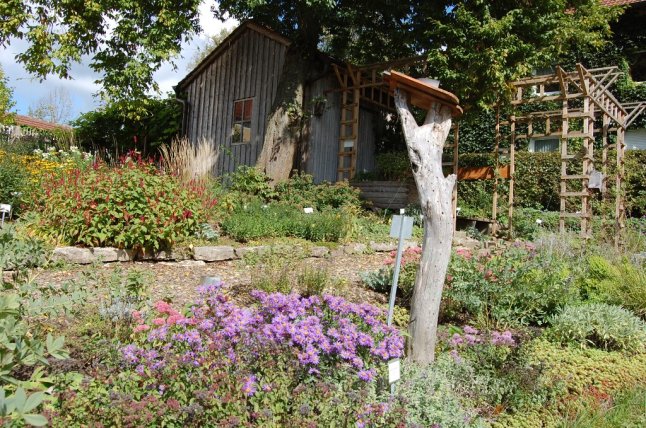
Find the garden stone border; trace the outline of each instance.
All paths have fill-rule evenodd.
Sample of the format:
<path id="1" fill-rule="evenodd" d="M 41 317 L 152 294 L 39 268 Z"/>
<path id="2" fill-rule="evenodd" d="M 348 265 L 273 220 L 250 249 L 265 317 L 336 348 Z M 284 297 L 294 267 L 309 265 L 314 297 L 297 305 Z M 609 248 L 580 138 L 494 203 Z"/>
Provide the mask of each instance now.
<path id="1" fill-rule="evenodd" d="M 235 247 L 229 246 L 196 246 L 191 250 L 182 248 L 170 251 L 162 251 L 155 253 L 136 253 L 131 250 L 126 250 L 109 247 L 83 248 L 77 247 L 56 247 L 53 252 L 53 259 L 73 264 L 81 264 L 121 262 L 143 261 L 158 262 L 183 262 L 188 265 L 202 265 L 202 263 L 190 263 L 194 262 L 201 262 L 205 263 L 241 259 L 249 253 L 262 254 L 272 251 L 272 246 L 266 245 L 257 246 Z M 397 243 L 382 243 L 370 242 L 370 244 L 358 243 L 350 243 L 339 246 L 333 249 L 323 246 L 313 246 L 306 249 L 307 255 L 314 258 L 333 257 L 361 254 L 372 252 L 389 252 L 397 250 Z M 404 249 L 419 245 L 413 241 L 404 241 Z"/>

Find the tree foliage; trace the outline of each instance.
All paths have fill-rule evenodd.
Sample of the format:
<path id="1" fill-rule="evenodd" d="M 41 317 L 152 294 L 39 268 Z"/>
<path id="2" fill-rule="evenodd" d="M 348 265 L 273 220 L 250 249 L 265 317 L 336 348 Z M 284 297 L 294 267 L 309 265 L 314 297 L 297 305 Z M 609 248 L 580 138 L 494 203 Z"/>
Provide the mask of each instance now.
<path id="1" fill-rule="evenodd" d="M 452 7 L 448 5 L 440 16 L 430 17 L 427 35 L 432 44 L 429 54 L 430 65 L 443 85 L 460 97 L 461 103 L 467 107 L 487 107 L 505 97 L 509 81 L 528 75 L 536 68 L 552 65 L 562 54 L 576 46 L 589 46 L 598 47 L 604 44 L 610 31 L 609 22 L 620 14 L 620 9 L 601 6 L 597 0 L 573 0 L 524 1 L 518 0 L 492 1 L 460 1 Z"/>
<path id="2" fill-rule="evenodd" d="M 618 16 L 619 9 L 602 7 L 597 0 L 460 0 L 413 0 L 406 2 L 385 0 L 222 0 L 211 9 L 217 18 L 253 19 L 287 36 L 306 53 L 313 53 L 318 47 L 338 58 L 359 63 L 387 60 L 420 54 L 429 56 L 428 73 L 441 79 L 444 87 L 458 94 L 465 106 L 486 106 L 497 100 L 507 81 L 530 72 L 534 67 L 548 63 L 573 45 L 600 45 L 609 29 L 608 22 Z M 27 40 L 28 48 L 16 56 L 29 72 L 41 77 L 52 74 L 68 78 L 71 64 L 89 56 L 93 70 L 101 72 L 101 95 L 116 102 L 127 100 L 145 100 L 149 90 L 157 88 L 152 76 L 162 63 L 172 60 L 179 51 L 181 43 L 199 31 L 199 0 L 141 2 L 130 0 L 116 0 L 109 2 L 66 0 L 60 2 L 8 0 L 0 4 L 0 45 L 5 46 L 17 39 Z M 135 104 L 136 111 L 143 111 L 147 106 Z"/>
<path id="3" fill-rule="evenodd" d="M 13 90 L 9 85 L 3 69 L 0 66 L 0 124 L 5 124 L 10 121 L 10 117 L 9 110 L 13 107 L 14 103 L 12 99 L 13 94 Z"/>
<path id="4" fill-rule="evenodd" d="M 427 54 L 429 61 L 426 73 L 442 80 L 442 86 L 457 94 L 465 107 L 487 107 L 505 96 L 508 81 L 531 73 L 534 68 L 551 64 L 561 55 L 574 46 L 602 46 L 610 30 L 609 23 L 620 15 L 621 9 L 601 6 L 597 0 L 513 0 L 493 1 L 489 0 L 459 1 L 455 0 L 394 2 L 390 0 L 223 0 L 214 14 L 221 19 L 230 16 L 240 20 L 254 19 L 284 34 L 301 46 L 307 48 L 319 47 L 335 57 L 357 63 L 367 63 Z"/>
<path id="5" fill-rule="evenodd" d="M 41 78 L 51 74 L 70 79 L 70 66 L 87 56 L 91 57 L 90 68 L 103 74 L 99 81 L 102 86 L 100 93 L 105 98 L 113 100 L 143 99 L 151 89 L 158 89 L 152 75 L 164 62 L 172 60 L 179 52 L 181 43 L 199 30 L 198 13 L 199 0 L 158 0 L 142 2 L 134 0 L 99 1 L 95 0 L 64 0 L 55 2 L 43 0 L 6 0 L 0 3 L 0 46 L 5 47 L 17 39 L 26 40 L 28 48 L 16 55 L 16 60 L 24 65 L 27 71 Z"/>
<path id="6" fill-rule="evenodd" d="M 204 46 L 198 47 L 196 51 L 187 66 L 187 70 L 191 70 L 194 68 L 212 52 L 216 48 L 233 32 L 233 28 L 222 28 L 218 33 L 210 36 L 207 40 Z"/>
<path id="7" fill-rule="evenodd" d="M 181 106 L 170 93 L 166 98 L 147 98 L 145 103 L 141 104 L 143 108 L 141 114 L 134 118 L 130 115 L 124 114 L 124 106 L 114 103 L 108 104 L 94 111 L 82 114 L 79 118 L 72 122 L 79 142 L 85 148 L 104 151 L 113 156 L 117 156 L 131 149 L 135 149 L 145 154 L 151 153 L 162 144 L 169 143 L 179 132 L 181 124 L 182 110 Z"/>

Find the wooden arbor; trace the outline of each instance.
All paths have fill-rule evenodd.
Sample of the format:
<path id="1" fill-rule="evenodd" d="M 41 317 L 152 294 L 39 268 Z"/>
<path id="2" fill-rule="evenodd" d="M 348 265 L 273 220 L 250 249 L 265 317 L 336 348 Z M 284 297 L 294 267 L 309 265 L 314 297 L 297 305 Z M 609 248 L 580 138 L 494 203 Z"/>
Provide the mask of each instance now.
<path id="1" fill-rule="evenodd" d="M 624 174 L 624 136 L 626 129 L 646 107 L 645 102 L 622 105 L 608 89 L 622 73 L 616 66 L 588 70 L 578 63 L 575 71 L 567 72 L 558 66 L 554 74 L 529 77 L 513 82 L 512 111 L 507 121 L 498 120 L 496 127 L 496 155 L 503 154 L 509 157 L 510 175 L 508 200 L 509 234 L 512 229 L 513 203 L 514 199 L 515 147 L 522 140 L 554 137 L 560 139 L 560 153 L 561 161 L 559 230 L 563 233 L 568 218 L 579 219 L 581 235 L 588 238 L 592 231 L 592 188 L 600 189 L 605 201 L 614 198 L 615 239 L 618 244 L 624 227 L 625 213 L 622 185 Z M 602 151 L 600 172 L 595 169 L 594 159 L 595 143 Z M 493 219 L 496 219 L 498 204 L 497 181 L 494 196 Z M 611 172 L 614 180 L 608 179 Z M 612 161 L 609 155 L 614 152 Z"/>
<path id="2" fill-rule="evenodd" d="M 424 62 L 426 58 L 421 56 L 361 66 L 355 66 L 348 63 L 343 66 L 332 64 L 340 87 L 338 90 L 341 94 L 341 111 L 338 153 L 337 181 L 350 180 L 355 176 L 358 152 L 360 105 L 364 103 L 385 111 L 395 113 L 395 108 L 392 89 L 384 78 L 384 72 L 396 68 L 408 67 Z M 445 167 L 453 173 L 457 173 L 457 150 L 458 128 L 454 125 L 453 130 L 454 141 L 443 146 L 447 152 Z"/>

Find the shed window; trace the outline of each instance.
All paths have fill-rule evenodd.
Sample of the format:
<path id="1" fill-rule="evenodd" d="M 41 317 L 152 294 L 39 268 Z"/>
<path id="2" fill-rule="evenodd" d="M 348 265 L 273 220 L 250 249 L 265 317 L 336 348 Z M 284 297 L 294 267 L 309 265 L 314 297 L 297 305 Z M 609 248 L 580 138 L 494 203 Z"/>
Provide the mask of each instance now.
<path id="1" fill-rule="evenodd" d="M 560 140 L 557 138 L 550 138 L 546 139 L 530 139 L 529 152 L 558 152 L 560 145 Z"/>
<path id="2" fill-rule="evenodd" d="M 232 134 L 232 144 L 243 143 L 249 143 L 251 140 L 251 124 L 253 104 L 253 98 L 234 101 L 234 116 Z"/>

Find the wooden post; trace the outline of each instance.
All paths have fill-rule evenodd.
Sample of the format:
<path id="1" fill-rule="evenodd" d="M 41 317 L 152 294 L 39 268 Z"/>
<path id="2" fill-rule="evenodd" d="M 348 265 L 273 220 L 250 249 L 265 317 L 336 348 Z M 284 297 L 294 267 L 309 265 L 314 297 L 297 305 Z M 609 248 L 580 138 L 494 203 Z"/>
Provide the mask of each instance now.
<path id="1" fill-rule="evenodd" d="M 510 146 L 509 150 L 510 174 L 509 184 L 508 205 L 508 238 L 512 240 L 513 234 L 513 216 L 514 194 L 515 172 L 515 142 L 516 138 L 515 129 L 515 116 L 511 115 Z"/>
<path id="2" fill-rule="evenodd" d="M 625 226 L 624 221 L 625 212 L 623 191 L 622 186 L 622 182 L 625 174 L 624 167 L 624 142 L 625 130 L 623 124 L 618 124 L 617 130 L 616 153 L 616 167 L 617 171 L 616 176 L 616 184 L 615 219 L 615 247 L 618 248 L 622 245 L 623 237 L 623 230 Z"/>
<path id="3" fill-rule="evenodd" d="M 498 182 L 499 178 L 497 173 L 499 165 L 498 160 L 501 135 L 500 132 L 500 108 L 498 105 L 496 113 L 495 142 L 494 154 L 495 158 L 494 175 L 493 194 L 492 201 L 492 209 L 491 220 L 492 218 L 491 230 L 492 236 L 496 237 L 498 230 L 497 216 L 498 208 Z"/>
<path id="4" fill-rule="evenodd" d="M 564 196 L 567 191 L 567 182 L 566 178 L 567 174 L 568 137 L 569 127 L 568 111 L 567 88 L 567 83 L 563 81 L 561 83 L 563 95 L 562 108 L 561 148 L 561 171 L 560 196 L 559 233 L 565 233 L 565 219 L 564 215 L 566 211 L 566 197 Z"/>
<path id="5" fill-rule="evenodd" d="M 454 131 L 453 152 L 452 150 L 453 158 L 453 173 L 457 178 L 458 172 L 459 163 L 458 154 L 459 132 L 459 123 L 455 123 L 454 127 Z M 454 221 L 454 232 L 457 221 L 457 203 L 458 187 L 458 183 L 456 179 L 456 184 L 453 191 L 452 198 L 452 206 Z"/>
<path id="6" fill-rule="evenodd" d="M 580 232 L 582 237 L 589 238 L 588 234 L 590 209 L 589 199 L 589 192 L 588 188 L 589 182 L 589 178 L 591 171 L 591 151 L 592 149 L 589 136 L 583 136 L 582 159 L 582 175 L 585 177 L 582 179 L 581 200 L 581 205 Z M 587 135 L 590 131 L 589 126 L 589 122 L 595 122 L 589 120 L 588 115 L 590 111 L 590 98 L 586 95 L 583 101 L 583 106 L 582 133 Z"/>

